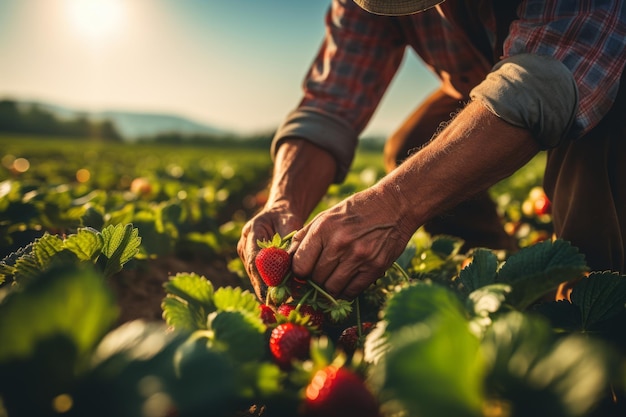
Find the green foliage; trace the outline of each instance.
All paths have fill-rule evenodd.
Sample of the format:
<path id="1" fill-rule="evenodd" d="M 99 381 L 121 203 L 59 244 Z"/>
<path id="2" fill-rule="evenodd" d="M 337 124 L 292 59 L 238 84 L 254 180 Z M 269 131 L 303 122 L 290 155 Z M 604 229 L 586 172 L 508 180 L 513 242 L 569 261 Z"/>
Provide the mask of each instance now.
<path id="1" fill-rule="evenodd" d="M 580 278 L 588 271 L 583 255 L 567 241 L 559 239 L 553 241 L 544 241 L 526 248 L 510 256 L 501 266 L 492 252 L 482 249 L 476 249 L 471 264 L 459 273 L 459 280 L 466 292 L 472 291 L 487 285 L 497 283 L 508 284 L 511 288 L 511 293 L 506 300 L 514 307 L 518 309 L 524 309 L 563 282 Z"/>
<path id="2" fill-rule="evenodd" d="M 354 303 L 337 299 L 337 310 L 348 310 L 312 336 L 310 357 L 285 370 L 275 364 L 267 349 L 271 325 L 261 321 L 257 296 L 241 287 L 216 287 L 207 278 L 193 272 L 174 274 L 164 285 L 163 322 L 132 321 L 115 327 L 117 307 L 105 281 L 134 259 L 176 255 L 189 259 L 225 259 L 245 277 L 235 249 L 242 223 L 261 206 L 271 164 L 268 155 L 202 147 L 133 146 L 79 147 L 43 141 L 0 139 L 4 153 L 0 170 L 0 280 L 5 283 L 0 292 L 0 415 L 72 416 L 207 415 L 229 417 L 245 415 L 298 416 L 306 386 L 315 370 L 330 363 L 357 368 L 381 404 L 381 417 L 450 415 L 474 417 L 510 416 L 605 417 L 597 407 L 612 392 L 622 398 L 626 393 L 626 374 L 623 370 L 625 346 L 626 286 L 624 276 L 608 271 L 589 271 L 579 250 L 562 240 L 536 242 L 532 231 L 547 232 L 546 216 L 532 217 L 522 209 L 531 188 L 539 184 L 540 159 L 492 190 L 499 192 L 498 204 L 522 249 L 514 255 L 476 247 L 462 254 L 463 241 L 451 236 L 431 236 L 419 229 L 391 268 Z M 371 184 L 383 175 L 378 154 L 359 153 L 344 185 L 334 185 L 316 210 L 321 209 Z M 376 322 L 362 349 L 349 356 L 335 343 L 343 326 L 367 320 Z M 578 280 L 569 300 L 546 302 L 543 297 L 563 281 Z M 16 171 L 15 160 L 24 158 L 31 164 L 27 171 Z M 85 182 L 77 181 L 77 172 L 83 169 L 92 174 Z M 146 188 L 132 191 L 131 182 L 140 177 Z M 318 299 L 333 308 L 320 290 Z M 245 411 L 255 405 L 256 413 Z"/>
<path id="3" fill-rule="evenodd" d="M 19 285 L 21 281 L 31 279 L 55 265 L 68 263 L 79 264 L 84 262 L 97 264 L 101 267 L 105 277 L 109 277 L 121 270 L 123 266 L 137 255 L 141 239 L 138 235 L 138 231 L 130 224 L 124 225 L 108 226 L 100 232 L 91 228 L 81 228 L 74 234 L 62 238 L 56 235 L 45 234 L 30 244 L 22 250 L 5 257 L 0 263 L 0 284 L 11 278 L 13 285 Z"/>

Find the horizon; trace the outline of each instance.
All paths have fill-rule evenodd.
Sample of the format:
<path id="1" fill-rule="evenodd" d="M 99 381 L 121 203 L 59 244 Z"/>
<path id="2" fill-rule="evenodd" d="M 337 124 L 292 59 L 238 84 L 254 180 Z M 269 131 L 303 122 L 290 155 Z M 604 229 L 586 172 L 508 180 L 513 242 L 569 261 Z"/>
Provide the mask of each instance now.
<path id="1" fill-rule="evenodd" d="M 300 100 L 302 80 L 322 40 L 324 15 L 331 1 L 295 0 L 287 3 L 276 0 L 266 0 L 261 3 L 242 0 L 219 2 L 152 0 L 5 0 L 0 3 L 0 49 L 4 58 L 0 73 L 0 97 L 21 101 L 37 101 L 87 112 L 116 111 L 172 115 L 219 129 L 246 135 L 275 129 Z M 410 52 L 362 136 L 388 135 L 437 84 L 435 78 L 415 56 Z"/>

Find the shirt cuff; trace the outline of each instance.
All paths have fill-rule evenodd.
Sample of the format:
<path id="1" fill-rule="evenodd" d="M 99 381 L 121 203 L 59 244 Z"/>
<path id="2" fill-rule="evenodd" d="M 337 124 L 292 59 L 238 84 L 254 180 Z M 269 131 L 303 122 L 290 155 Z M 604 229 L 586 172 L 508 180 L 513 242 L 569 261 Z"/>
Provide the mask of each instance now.
<path id="1" fill-rule="evenodd" d="M 470 92 L 470 97 L 481 102 L 493 113 L 510 124 L 530 130 L 542 147 L 548 149 L 558 146 L 565 138 L 574 121 L 578 104 L 578 91 L 572 73 L 562 62 L 550 57 L 531 54 L 518 54 L 503 60 L 496 64 L 484 80 Z"/>
<path id="2" fill-rule="evenodd" d="M 285 120 L 278 128 L 273 138 L 271 146 L 271 155 L 273 160 L 277 150 L 283 140 L 296 137 L 307 140 L 326 150 L 334 156 L 338 166 L 335 183 L 339 183 L 344 180 L 352 164 L 358 142 L 358 136 L 355 130 L 344 120 L 315 108 L 307 107 L 301 107 L 289 114 Z"/>

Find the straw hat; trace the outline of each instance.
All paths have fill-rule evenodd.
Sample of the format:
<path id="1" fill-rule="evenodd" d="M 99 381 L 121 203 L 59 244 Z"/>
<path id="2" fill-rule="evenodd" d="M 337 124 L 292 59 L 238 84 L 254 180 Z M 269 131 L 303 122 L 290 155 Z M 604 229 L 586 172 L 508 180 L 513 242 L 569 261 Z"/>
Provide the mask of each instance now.
<path id="1" fill-rule="evenodd" d="M 443 2 L 445 0 L 354 0 L 360 7 L 371 13 L 385 15 L 405 15 L 420 12 Z"/>

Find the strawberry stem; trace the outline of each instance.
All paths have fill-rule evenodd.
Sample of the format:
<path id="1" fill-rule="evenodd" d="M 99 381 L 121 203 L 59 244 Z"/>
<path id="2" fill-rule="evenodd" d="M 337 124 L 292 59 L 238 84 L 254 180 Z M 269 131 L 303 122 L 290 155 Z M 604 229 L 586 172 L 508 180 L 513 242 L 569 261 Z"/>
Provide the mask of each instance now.
<path id="1" fill-rule="evenodd" d="M 311 280 L 307 278 L 307 282 L 318 292 L 322 294 L 330 301 L 335 305 L 339 305 L 336 299 L 322 288 Z"/>
<path id="2" fill-rule="evenodd" d="M 295 230 L 291 232 L 283 237 L 282 240 L 285 241 L 291 240 L 292 237 L 296 234 L 297 230 Z"/>
<path id="3" fill-rule="evenodd" d="M 268 288 L 267 292 L 266 290 L 265 304 L 269 306 L 270 304 L 270 289 Z"/>
<path id="4" fill-rule="evenodd" d="M 295 310 L 299 311 L 301 307 L 305 302 L 309 296 L 313 293 L 314 293 L 315 289 L 311 289 L 305 293 L 300 299 L 297 304 L 295 308 Z"/>
<path id="5" fill-rule="evenodd" d="M 360 341 L 362 337 L 362 322 L 360 314 L 360 304 L 358 296 L 355 301 L 356 306 L 356 310 L 357 330 L 358 340 Z"/>
<path id="6" fill-rule="evenodd" d="M 395 261 L 392 265 L 392 267 L 398 271 L 407 282 L 410 281 L 410 277 L 409 276 L 403 268 L 396 262 Z"/>

